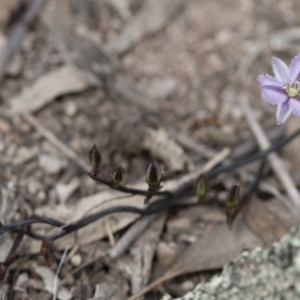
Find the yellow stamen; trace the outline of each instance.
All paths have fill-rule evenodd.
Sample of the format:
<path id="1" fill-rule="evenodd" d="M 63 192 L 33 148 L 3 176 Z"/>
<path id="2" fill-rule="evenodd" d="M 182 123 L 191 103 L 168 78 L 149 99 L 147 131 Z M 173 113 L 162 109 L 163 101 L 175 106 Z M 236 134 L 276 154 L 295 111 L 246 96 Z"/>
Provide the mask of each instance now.
<path id="1" fill-rule="evenodd" d="M 297 96 L 298 96 L 300 88 L 300 82 L 298 81 L 294 81 L 296 82 L 290 82 L 284 86 L 283 87 L 283 88 L 288 96 L 289 98 L 293 98 Z"/>

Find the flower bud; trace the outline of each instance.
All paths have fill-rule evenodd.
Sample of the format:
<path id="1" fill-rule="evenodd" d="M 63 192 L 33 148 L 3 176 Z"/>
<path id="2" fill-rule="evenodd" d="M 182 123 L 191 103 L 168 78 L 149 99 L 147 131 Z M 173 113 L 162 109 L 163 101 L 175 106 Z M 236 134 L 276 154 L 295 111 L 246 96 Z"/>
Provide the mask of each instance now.
<path id="1" fill-rule="evenodd" d="M 227 192 L 226 201 L 226 209 L 227 209 L 231 208 L 235 206 L 239 206 L 239 199 L 240 185 L 238 182 L 233 184 L 232 185 L 228 193 Z"/>
<path id="2" fill-rule="evenodd" d="M 148 165 L 146 169 L 145 176 L 146 181 L 149 186 L 152 187 L 158 186 L 162 178 L 162 169 L 160 165 L 157 161 L 153 159 Z"/>
<path id="3" fill-rule="evenodd" d="M 201 174 L 196 180 L 194 184 L 194 191 L 195 193 L 198 197 L 199 201 L 203 201 L 209 189 L 209 184 L 207 178 L 203 175 Z"/>
<path id="4" fill-rule="evenodd" d="M 123 180 L 125 176 L 125 170 L 121 167 L 116 167 L 118 168 L 114 169 L 112 176 L 113 183 L 117 185 L 121 183 Z"/>
<path id="5" fill-rule="evenodd" d="M 226 197 L 226 211 L 225 209 L 226 217 L 227 224 L 229 228 L 230 229 L 231 229 L 235 218 L 238 213 L 240 209 L 240 205 L 239 196 L 240 187 L 239 183 L 234 183 L 231 187 Z"/>
<path id="6" fill-rule="evenodd" d="M 91 149 L 89 153 L 89 158 L 91 166 L 95 169 L 98 169 L 100 167 L 101 161 L 101 155 L 95 143 L 94 145 Z"/>

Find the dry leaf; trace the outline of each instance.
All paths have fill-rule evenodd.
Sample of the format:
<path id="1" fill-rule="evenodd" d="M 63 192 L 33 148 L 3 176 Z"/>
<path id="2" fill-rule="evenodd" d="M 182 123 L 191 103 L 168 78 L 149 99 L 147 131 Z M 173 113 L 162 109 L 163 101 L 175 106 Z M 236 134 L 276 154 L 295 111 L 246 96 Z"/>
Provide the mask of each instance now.
<path id="1" fill-rule="evenodd" d="M 25 89 L 17 96 L 11 99 L 11 109 L 12 113 L 36 112 L 38 110 L 55 99 L 56 97 L 67 94 L 72 93 L 79 92 L 85 90 L 87 86 L 74 72 L 71 68 L 67 67 L 62 67 L 44 75 L 33 84 L 34 85 Z"/>
<path id="2" fill-rule="evenodd" d="M 256 234 L 264 241 L 265 245 L 269 245 L 275 241 L 279 240 L 279 239 L 290 230 L 289 226 L 282 220 L 268 209 L 265 207 L 264 203 L 253 197 L 252 198 L 245 209 L 245 215 L 247 223 L 249 227 Z"/>
<path id="3" fill-rule="evenodd" d="M 225 223 L 220 224 L 212 231 L 211 231 L 196 242 L 188 247 L 182 253 L 177 260 L 165 275 L 181 271 L 184 273 L 189 273 L 198 271 L 218 269 L 223 267 L 222 266 L 227 262 L 235 257 L 245 248 L 251 248 L 259 246 L 262 246 L 262 241 L 253 234 L 241 216 L 239 216 L 235 221 L 232 230 L 228 229 Z"/>
<path id="4" fill-rule="evenodd" d="M 263 242 L 251 232 L 241 215 L 239 215 L 235 222 L 232 230 L 230 231 L 224 223 L 216 227 L 206 235 L 185 249 L 172 266 L 164 275 L 153 282 L 134 295 L 129 298 L 129 300 L 133 300 L 137 299 L 160 284 L 166 281 L 174 278 L 178 276 L 194 272 L 209 270 L 219 269 L 230 260 L 235 258 L 244 248 L 252 248 L 263 245 Z"/>
<path id="5" fill-rule="evenodd" d="M 32 270 L 41 277 L 42 277 L 44 284 L 44 289 L 50 293 L 52 294 L 54 289 L 54 283 L 55 275 L 53 271 L 49 268 L 44 266 L 40 266 L 34 263 L 32 267 Z M 58 290 L 57 296 L 59 300 L 68 300 L 72 298 L 73 296 L 68 290 L 62 287 Z"/>
<path id="6" fill-rule="evenodd" d="M 144 233 L 133 245 L 130 252 L 133 257 L 133 261 L 129 266 L 131 269 L 131 280 L 132 292 L 134 293 L 138 291 L 148 283 L 151 274 L 153 258 L 155 253 L 157 244 L 165 223 L 167 214 L 163 213 L 157 218 L 156 218 Z"/>

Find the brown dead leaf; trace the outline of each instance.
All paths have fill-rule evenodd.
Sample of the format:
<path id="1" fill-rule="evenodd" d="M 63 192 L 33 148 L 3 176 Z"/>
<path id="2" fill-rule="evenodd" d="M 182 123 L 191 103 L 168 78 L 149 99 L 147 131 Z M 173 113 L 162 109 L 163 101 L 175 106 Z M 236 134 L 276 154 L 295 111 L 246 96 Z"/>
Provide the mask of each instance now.
<path id="1" fill-rule="evenodd" d="M 227 262 L 235 257 L 245 248 L 252 248 L 258 246 L 262 246 L 261 240 L 254 235 L 248 227 L 243 218 L 240 216 L 235 222 L 232 230 L 228 229 L 225 223 L 223 223 L 217 226 L 211 231 L 196 242 L 192 244 L 179 256 L 177 260 L 166 274 L 170 274 L 176 272 L 181 271 L 185 273 L 189 273 L 198 271 L 218 269 L 222 267 Z"/>
<path id="2" fill-rule="evenodd" d="M 84 83 L 74 72 L 71 68 L 67 67 L 62 67 L 44 75 L 38 80 L 32 86 L 25 89 L 18 95 L 11 100 L 11 109 L 12 113 L 34 112 L 40 109 L 44 106 L 52 101 L 57 97 L 66 94 L 83 91 L 87 88 L 87 84 Z"/>
<path id="3" fill-rule="evenodd" d="M 41 277 L 42 277 L 44 284 L 44 289 L 50 293 L 53 293 L 54 289 L 54 280 L 56 275 L 54 273 L 50 268 L 44 266 L 40 266 L 34 263 L 32 267 L 33 272 L 37 274 Z M 72 298 L 73 297 L 71 293 L 65 288 L 61 287 L 58 291 L 57 298 L 61 300 L 68 300 Z"/>
<path id="4" fill-rule="evenodd" d="M 233 228 L 231 232 L 224 223 L 216 227 L 206 235 L 185 249 L 172 266 L 164 275 L 147 286 L 136 294 L 129 298 L 129 300 L 137 299 L 160 284 L 166 281 L 174 278 L 178 276 L 194 272 L 209 270 L 220 269 L 226 263 L 237 256 L 244 248 L 252 248 L 263 245 L 263 242 L 256 236 L 252 232 L 249 228 L 241 215 L 235 220 Z"/>
<path id="5" fill-rule="evenodd" d="M 265 245 L 269 245 L 275 241 L 279 240 L 281 237 L 289 231 L 289 226 L 281 219 L 273 213 L 268 209 L 266 207 L 262 202 L 257 199 L 253 197 L 250 201 L 245 209 L 245 215 L 246 221 L 250 229 L 264 241 Z"/>

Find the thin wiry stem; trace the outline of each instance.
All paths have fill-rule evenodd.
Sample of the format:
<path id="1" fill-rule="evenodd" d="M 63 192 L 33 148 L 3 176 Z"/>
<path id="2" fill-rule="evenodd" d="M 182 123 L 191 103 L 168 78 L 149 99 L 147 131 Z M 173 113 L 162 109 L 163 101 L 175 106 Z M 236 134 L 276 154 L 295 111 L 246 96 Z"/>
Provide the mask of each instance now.
<path id="1" fill-rule="evenodd" d="M 160 195 L 162 198 L 156 202 L 148 206 L 144 209 L 130 206 L 122 206 L 112 207 L 87 216 L 78 221 L 71 224 L 66 224 L 56 219 L 37 215 L 34 215 L 29 218 L 23 220 L 0 228 L 0 235 L 6 232 L 15 231 L 19 232 L 24 227 L 36 223 L 47 224 L 56 227 L 63 227 L 61 231 L 60 231 L 48 236 L 35 233 L 31 231 L 25 231 L 24 233 L 35 239 L 46 240 L 53 240 L 58 239 L 70 233 L 86 226 L 105 216 L 113 213 L 124 212 L 134 213 L 142 215 L 151 215 L 166 209 L 173 205 L 174 201 L 178 200 L 182 195 L 191 191 L 193 186 L 193 180 L 172 192 L 158 192 L 157 195 Z M 292 134 L 278 143 L 265 150 L 251 156 L 246 159 L 235 162 L 229 165 L 217 167 L 204 174 L 208 179 L 212 179 L 219 174 L 233 170 L 257 160 L 263 159 L 272 152 L 276 151 L 284 146 L 295 138 L 300 134 L 300 128 Z M 119 190 L 125 193 L 145 195 L 147 191 L 137 190 L 119 186 Z"/>

